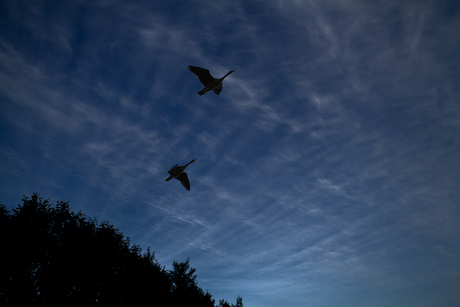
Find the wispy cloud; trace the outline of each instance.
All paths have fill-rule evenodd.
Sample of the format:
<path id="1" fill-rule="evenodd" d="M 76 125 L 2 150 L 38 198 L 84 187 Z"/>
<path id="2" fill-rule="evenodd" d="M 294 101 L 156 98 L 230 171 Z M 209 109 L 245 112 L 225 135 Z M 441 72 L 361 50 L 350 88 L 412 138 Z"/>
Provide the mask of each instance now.
<path id="1" fill-rule="evenodd" d="M 247 306 L 263 306 L 297 296 L 291 305 L 351 305 L 358 296 L 362 306 L 387 296 L 400 297 L 402 292 L 418 294 L 433 281 L 458 283 L 458 275 L 449 276 L 449 268 L 458 267 L 458 211 L 459 153 L 458 62 L 458 14 L 447 15 L 445 5 L 427 1 L 421 4 L 389 2 L 325 1 L 218 2 L 176 6 L 101 1 L 93 5 L 84 1 L 56 7 L 57 14 L 46 15 L 40 5 L 30 5 L 25 12 L 32 17 L 19 26 L 19 5 L 9 3 L 10 22 L 22 30 L 32 49 L 4 31 L 0 36 L 0 84 L 2 120 L 1 170 L 13 183 L 2 181 L 2 192 L 12 197 L 18 191 L 27 195 L 38 189 L 43 196 L 69 200 L 74 208 L 114 223 L 138 245 L 151 247 L 164 265 L 190 257 L 198 272 L 200 284 L 217 298 L 242 295 Z M 233 69 L 237 70 L 224 81 L 222 94 L 196 95 L 203 85 L 187 68 L 189 64 L 207 67 L 216 78 Z M 192 188 L 187 192 L 177 181 L 165 182 L 168 169 L 177 163 L 184 164 L 196 158 L 197 162 L 187 168 Z"/>

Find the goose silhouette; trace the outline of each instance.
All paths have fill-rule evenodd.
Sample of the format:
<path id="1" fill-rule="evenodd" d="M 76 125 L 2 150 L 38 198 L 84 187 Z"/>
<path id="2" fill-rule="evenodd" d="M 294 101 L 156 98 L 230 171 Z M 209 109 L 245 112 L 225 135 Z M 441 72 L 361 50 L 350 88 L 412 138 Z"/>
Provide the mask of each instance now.
<path id="1" fill-rule="evenodd" d="M 178 163 L 167 172 L 171 175 L 164 181 L 168 181 L 174 178 L 175 179 L 179 180 L 184 187 L 189 191 L 190 191 L 190 185 L 189 180 L 187 175 L 184 171 L 187 166 L 195 161 L 197 159 L 193 159 L 192 161 L 183 166 L 178 166 Z"/>
<path id="2" fill-rule="evenodd" d="M 212 77 L 208 69 L 206 69 L 194 66 L 188 66 L 188 69 L 193 73 L 198 76 L 200 82 L 206 87 L 198 93 L 200 96 L 212 90 L 213 91 L 218 95 L 219 95 L 222 90 L 222 82 L 224 78 L 231 74 L 234 70 L 229 71 L 226 75 L 219 79 L 216 79 Z"/>

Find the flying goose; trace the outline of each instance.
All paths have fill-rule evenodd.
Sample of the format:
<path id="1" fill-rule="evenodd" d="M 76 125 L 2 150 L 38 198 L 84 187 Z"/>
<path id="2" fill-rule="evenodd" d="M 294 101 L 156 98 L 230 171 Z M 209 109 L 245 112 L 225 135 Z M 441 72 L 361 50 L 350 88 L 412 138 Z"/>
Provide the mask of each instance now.
<path id="1" fill-rule="evenodd" d="M 168 181 L 174 178 L 180 181 L 183 186 L 189 191 L 190 191 L 190 185 L 189 180 L 187 175 L 184 171 L 187 166 L 196 160 L 197 159 L 193 159 L 193 160 L 183 166 L 178 166 L 177 167 L 178 163 L 167 172 L 171 175 L 164 181 Z"/>
<path id="2" fill-rule="evenodd" d="M 212 90 L 218 95 L 219 95 L 222 90 L 222 83 L 225 77 L 226 77 L 233 72 L 235 71 L 233 70 L 229 71 L 225 76 L 219 79 L 216 79 L 212 77 L 209 71 L 209 70 L 202 68 L 194 66 L 188 66 L 188 69 L 193 73 L 198 76 L 200 82 L 206 87 L 198 93 L 200 96 Z"/>

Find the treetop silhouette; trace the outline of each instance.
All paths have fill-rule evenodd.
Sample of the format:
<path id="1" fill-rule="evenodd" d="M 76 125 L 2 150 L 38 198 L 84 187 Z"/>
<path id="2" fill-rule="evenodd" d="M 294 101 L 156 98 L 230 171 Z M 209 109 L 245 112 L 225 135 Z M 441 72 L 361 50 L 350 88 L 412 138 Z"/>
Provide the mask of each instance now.
<path id="1" fill-rule="evenodd" d="M 138 304 L 156 306 L 190 306 L 213 307 L 215 302 L 211 295 L 197 286 L 195 269 L 191 268 L 188 259 L 184 262 L 173 262 L 173 269 L 168 271 L 158 263 L 150 249 L 143 253 L 139 245 L 131 245 L 129 239 L 107 222 L 98 223 L 95 219 L 88 218 L 83 213 L 71 213 L 68 202 L 58 201 L 55 207 L 51 206 L 48 200 L 44 200 L 34 193 L 31 198 L 23 197 L 23 204 L 9 212 L 4 205 L 0 204 L 0 239 L 4 246 L 0 278 L 0 301 L 2 306 L 29 306 L 46 304 L 48 306 L 123 306 Z"/>

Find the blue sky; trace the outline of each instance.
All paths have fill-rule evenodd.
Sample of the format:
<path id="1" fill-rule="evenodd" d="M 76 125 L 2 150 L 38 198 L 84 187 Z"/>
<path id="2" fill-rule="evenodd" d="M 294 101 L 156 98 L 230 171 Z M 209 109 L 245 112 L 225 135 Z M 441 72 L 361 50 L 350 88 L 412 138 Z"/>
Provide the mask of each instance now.
<path id="1" fill-rule="evenodd" d="M 460 5 L 455 1 L 144 1 L 1 1 L 0 11 L 0 201 L 11 208 L 35 191 L 55 204 L 57 200 L 70 201 L 71 210 L 108 221 L 145 250 L 149 245 L 160 262 L 169 269 L 173 260 L 183 261 L 190 256 L 191 266 L 197 269 L 198 285 L 215 297 L 233 302 L 240 294 L 246 307 L 277 306 L 458 306 L 460 302 L 460 74 Z M 215 78 L 235 69 L 224 81 L 222 94 L 197 94 L 203 87 L 196 76 L 186 69 L 189 64 L 207 68 Z M 164 182 L 172 165 L 185 163 L 197 158 L 187 169 L 192 191 L 185 190 L 178 181 Z"/>

